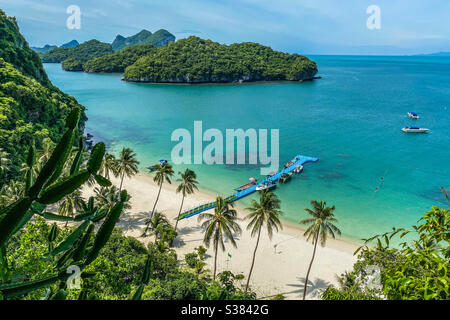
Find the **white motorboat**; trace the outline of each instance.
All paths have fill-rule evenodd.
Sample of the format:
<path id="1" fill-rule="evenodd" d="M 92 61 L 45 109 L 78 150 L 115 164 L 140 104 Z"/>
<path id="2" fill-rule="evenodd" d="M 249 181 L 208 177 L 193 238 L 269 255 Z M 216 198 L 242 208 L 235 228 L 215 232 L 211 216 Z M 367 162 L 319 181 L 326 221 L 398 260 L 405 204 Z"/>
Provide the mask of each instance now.
<path id="1" fill-rule="evenodd" d="M 259 191 L 266 190 L 266 189 L 270 190 L 276 187 L 276 183 L 272 182 L 268 182 L 270 181 L 262 183 L 256 187 L 256 190 Z"/>
<path id="2" fill-rule="evenodd" d="M 402 128 L 402 131 L 406 133 L 425 133 L 429 131 L 431 129 L 415 127 L 409 127 L 411 126 Z"/>
<path id="3" fill-rule="evenodd" d="M 419 119 L 419 117 L 417 113 L 413 112 L 408 112 L 408 114 L 409 118 L 414 119 Z"/>

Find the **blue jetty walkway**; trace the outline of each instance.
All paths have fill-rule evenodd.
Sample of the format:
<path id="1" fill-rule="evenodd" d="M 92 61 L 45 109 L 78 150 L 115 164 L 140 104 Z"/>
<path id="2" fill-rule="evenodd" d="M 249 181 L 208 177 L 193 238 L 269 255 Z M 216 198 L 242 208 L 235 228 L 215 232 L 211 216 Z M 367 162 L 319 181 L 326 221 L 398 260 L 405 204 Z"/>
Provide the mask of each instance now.
<path id="1" fill-rule="evenodd" d="M 256 191 L 257 186 L 264 183 L 269 182 L 276 182 L 283 174 L 287 174 L 295 169 L 299 166 L 305 163 L 310 162 L 314 162 L 318 161 L 318 158 L 298 155 L 294 158 L 295 162 L 281 171 L 250 187 L 244 190 L 239 191 L 232 195 L 224 199 L 228 201 L 232 202 L 236 201 Z M 207 210 L 212 209 L 216 207 L 216 201 L 207 203 L 194 208 L 182 213 L 178 219 L 179 220 L 185 219 L 191 217 Z"/>

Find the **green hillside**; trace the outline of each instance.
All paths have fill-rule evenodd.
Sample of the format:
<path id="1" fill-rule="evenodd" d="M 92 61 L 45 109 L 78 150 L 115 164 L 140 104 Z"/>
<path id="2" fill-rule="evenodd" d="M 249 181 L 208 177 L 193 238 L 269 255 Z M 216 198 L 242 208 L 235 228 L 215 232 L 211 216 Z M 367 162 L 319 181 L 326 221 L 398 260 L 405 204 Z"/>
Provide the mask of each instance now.
<path id="1" fill-rule="evenodd" d="M 145 44 L 147 45 L 136 45 L 108 55 L 92 59 L 84 64 L 83 68 L 85 72 L 94 73 L 110 73 L 115 72 L 120 73 L 124 72 L 125 68 L 133 64 L 140 58 L 147 55 L 156 53 L 157 48 L 152 45 Z"/>
<path id="2" fill-rule="evenodd" d="M 51 63 L 60 63 L 68 58 L 72 58 L 80 61 L 85 62 L 91 59 L 105 55 L 113 52 L 111 45 L 106 43 L 103 43 L 97 40 L 90 40 L 79 45 L 75 47 L 69 48 L 56 48 L 47 52 L 40 54 L 42 62 Z"/>
<path id="3" fill-rule="evenodd" d="M 20 33 L 15 18 L 7 17 L 4 12 L 0 10 L 0 26 L 1 32 L 0 49 L 0 145 L 3 151 L 8 152 L 8 158 L 11 162 L 3 176 L 3 179 L 13 178 L 19 175 L 21 166 L 25 159 L 27 147 L 32 138 L 36 140 L 37 146 L 41 144 L 43 138 L 48 137 L 55 141 L 61 137 L 64 129 L 64 120 L 70 109 L 77 106 L 81 107 L 74 98 L 62 92 L 49 81 L 38 55 L 30 49 L 27 43 Z M 79 126 L 79 134 L 83 131 L 86 117 L 83 113 Z"/>
<path id="4" fill-rule="evenodd" d="M 112 44 L 113 51 L 119 51 L 132 46 L 139 44 L 150 44 L 156 47 L 160 47 L 166 45 L 170 42 L 175 41 L 175 36 L 166 30 L 160 29 L 153 34 L 147 30 L 143 30 L 138 33 L 134 35 L 129 37 L 125 37 L 118 35 Z"/>
<path id="5" fill-rule="evenodd" d="M 155 54 L 143 57 L 134 64 L 126 68 L 124 75 L 127 81 L 140 82 L 204 83 L 213 82 L 264 81 L 287 80 L 291 81 L 308 80 L 313 78 L 318 71 L 315 62 L 297 54 L 290 54 L 274 51 L 269 47 L 249 42 L 226 45 L 192 36 L 167 45 L 157 50 Z"/>

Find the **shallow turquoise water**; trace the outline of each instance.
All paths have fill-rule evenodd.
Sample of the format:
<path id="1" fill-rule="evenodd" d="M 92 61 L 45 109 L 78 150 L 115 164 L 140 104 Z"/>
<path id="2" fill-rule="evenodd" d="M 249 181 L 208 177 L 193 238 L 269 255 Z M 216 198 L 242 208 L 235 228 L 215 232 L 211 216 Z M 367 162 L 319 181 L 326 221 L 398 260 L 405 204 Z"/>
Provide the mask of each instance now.
<path id="1" fill-rule="evenodd" d="M 358 239 L 389 230 L 394 226 L 411 226 L 433 205 L 447 206 L 439 187 L 450 187 L 450 59 L 426 57 L 388 57 L 312 56 L 318 64 L 322 80 L 306 83 L 275 83 L 232 85 L 184 85 L 138 84 L 121 82 L 121 75 L 101 75 L 63 72 L 58 64 L 46 64 L 45 67 L 53 83 L 64 91 L 76 97 L 88 110 L 87 132 L 94 134 L 95 138 L 107 142 L 112 151 L 127 145 L 136 151 L 143 169 L 161 159 L 170 157 L 171 148 L 177 143 L 169 141 L 172 131 L 178 128 L 193 130 L 193 120 L 203 120 L 203 129 L 250 128 L 280 129 L 280 161 L 282 165 L 298 154 L 319 157 L 319 162 L 305 165 L 305 171 L 287 184 L 279 186 L 276 191 L 282 201 L 286 219 L 295 222 L 305 217 L 304 209 L 311 199 L 324 200 L 336 206 L 336 216 L 345 237 Z M 259 169 L 253 166 L 189 165 L 197 172 L 201 187 L 225 195 L 232 194 L 233 188 L 247 182 L 249 177 L 259 177 Z M 405 125 L 418 125 L 432 129 L 431 133 L 422 135 L 404 134 L 399 130 Z M 414 121 L 405 116 L 409 110 L 421 114 L 421 119 Z M 246 206 L 251 202 L 249 198 L 240 201 L 240 205 Z M 184 169 L 176 166 L 176 171 Z"/>

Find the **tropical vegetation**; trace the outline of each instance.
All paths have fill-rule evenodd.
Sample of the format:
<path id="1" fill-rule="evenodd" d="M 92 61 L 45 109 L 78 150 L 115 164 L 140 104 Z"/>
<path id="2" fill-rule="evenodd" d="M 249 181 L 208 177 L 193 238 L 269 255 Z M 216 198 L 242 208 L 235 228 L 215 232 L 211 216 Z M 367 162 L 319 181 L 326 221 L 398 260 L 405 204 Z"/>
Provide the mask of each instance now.
<path id="1" fill-rule="evenodd" d="M 411 229 L 395 228 L 388 232 L 365 239 L 366 245 L 362 246 L 354 253 L 358 255 L 358 260 L 354 265 L 352 270 L 343 274 L 338 278 L 340 287 L 329 286 L 321 295 L 322 299 L 329 300 L 372 300 L 376 299 L 399 300 L 450 300 L 450 209 L 432 207 Z M 392 239 L 404 239 L 407 235 L 413 239 L 402 242 L 399 246 L 392 246 Z M 367 246 L 373 241 L 377 242 L 375 246 Z"/>
<path id="2" fill-rule="evenodd" d="M 334 216 L 335 206 L 329 207 L 326 206 L 326 201 L 320 201 L 312 200 L 311 205 L 314 209 L 305 208 L 305 210 L 311 217 L 300 221 L 300 223 L 309 226 L 304 233 L 304 235 L 309 242 L 311 240 L 314 246 L 312 258 L 309 264 L 304 284 L 303 296 L 303 300 L 305 300 L 307 291 L 309 276 L 316 252 L 318 242 L 320 241 L 321 246 L 325 247 L 328 235 L 331 235 L 334 239 L 337 235 L 341 235 L 341 231 L 334 224 L 338 221 Z"/>
<path id="3" fill-rule="evenodd" d="M 205 212 L 200 214 L 198 218 L 199 222 L 203 221 L 201 225 L 205 230 L 203 243 L 209 248 L 212 242 L 214 253 L 214 260 L 213 279 L 216 280 L 217 266 L 217 258 L 219 247 L 220 246 L 221 250 L 225 252 L 225 245 L 224 240 L 229 240 L 234 247 L 238 247 L 235 239 L 235 235 L 240 233 L 241 229 L 237 221 L 237 214 L 233 204 L 225 200 L 218 195 L 216 201 L 216 206 L 214 209 L 214 213 Z"/>
<path id="4" fill-rule="evenodd" d="M 123 73 L 126 68 L 127 67 L 135 63 L 141 57 L 155 53 L 157 49 L 156 47 L 150 44 L 141 44 L 139 45 L 135 45 L 113 53 L 100 57 L 95 58 L 90 60 L 82 65 L 82 69 L 86 72 L 91 73 Z"/>
<path id="5" fill-rule="evenodd" d="M 148 55 L 141 58 L 125 70 L 124 77 L 127 81 L 144 82 L 184 82 L 193 83 L 220 82 L 290 80 L 295 81 L 312 79 L 318 71 L 315 63 L 307 58 L 296 54 L 289 54 L 275 51 L 268 47 L 255 43 L 248 42 L 226 45 L 192 36 L 186 39 L 179 40 L 157 50 L 155 54 Z"/>
<path id="6" fill-rule="evenodd" d="M 113 50 L 110 44 L 101 42 L 94 39 L 85 42 L 77 46 L 69 48 L 56 48 L 44 53 L 39 54 L 43 62 L 48 63 L 60 63 L 70 58 L 83 62 L 85 62 L 94 58 L 106 55 L 113 52 Z"/>
<path id="7" fill-rule="evenodd" d="M 175 36 L 166 30 L 161 29 L 152 34 L 150 31 L 144 29 L 138 33 L 134 35 L 129 37 L 124 37 L 118 34 L 117 36 L 112 44 L 113 51 L 119 51 L 132 46 L 143 44 L 148 44 L 156 47 L 160 47 L 165 45 L 170 42 L 175 41 Z"/>

